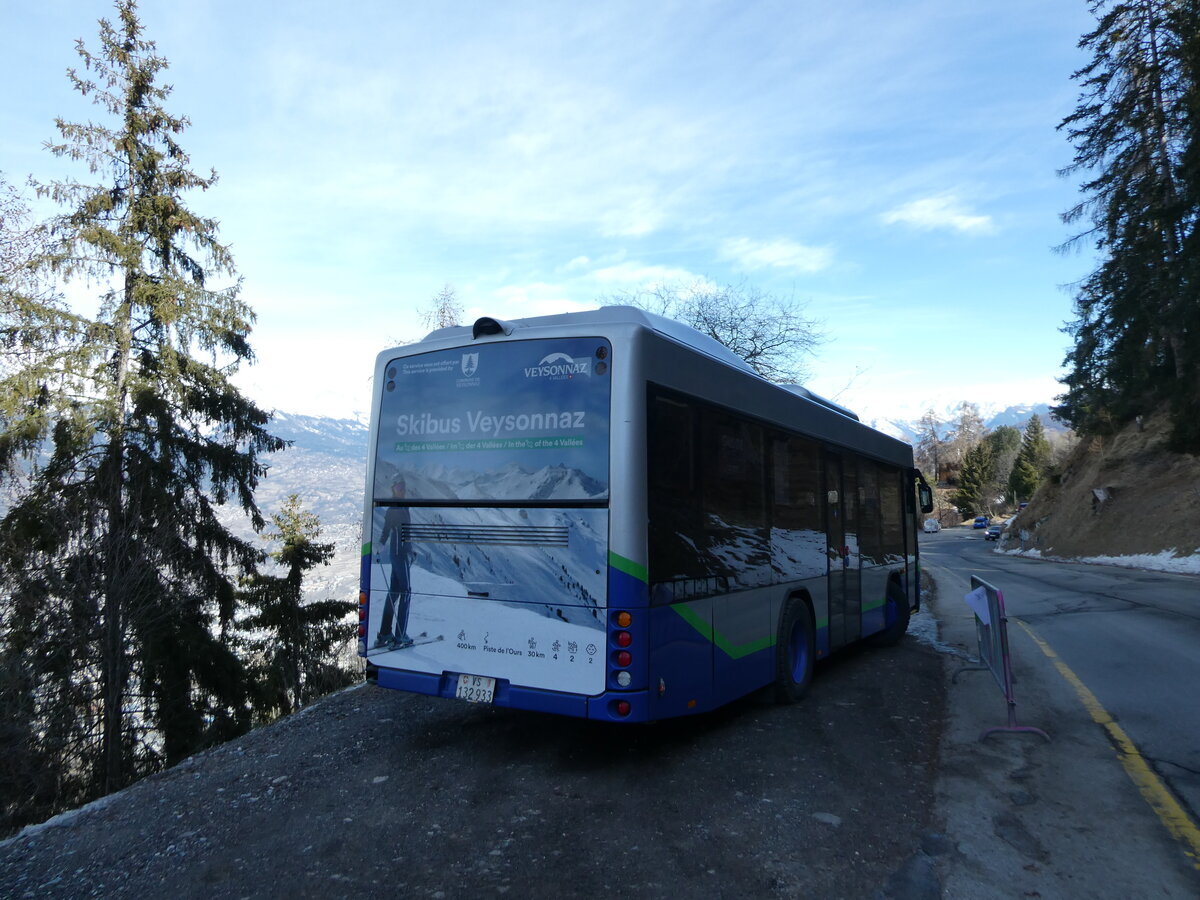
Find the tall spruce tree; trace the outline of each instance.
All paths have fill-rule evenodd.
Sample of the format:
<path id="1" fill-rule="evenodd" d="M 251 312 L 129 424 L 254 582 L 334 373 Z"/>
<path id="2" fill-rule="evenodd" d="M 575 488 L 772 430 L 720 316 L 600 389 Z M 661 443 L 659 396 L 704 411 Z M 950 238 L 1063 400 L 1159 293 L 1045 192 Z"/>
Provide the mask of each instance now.
<path id="1" fill-rule="evenodd" d="M 260 572 L 245 578 L 242 590 L 244 605 L 254 610 L 239 624 L 248 634 L 254 689 L 254 704 L 261 718 L 268 720 L 294 712 L 325 693 L 349 683 L 350 674 L 337 665 L 336 653 L 353 640 L 356 625 L 349 618 L 357 607 L 354 602 L 327 599 L 304 601 L 304 580 L 307 573 L 319 565 L 328 565 L 335 552 L 334 544 L 320 541 L 321 527 L 317 514 L 303 510 L 298 496 L 293 494 L 271 519 L 274 528 L 265 535 L 278 545 L 269 555 L 276 566 L 275 572 Z"/>
<path id="2" fill-rule="evenodd" d="M 51 375 L 39 357 L 12 375 L 25 449 L 44 447 L 43 455 L 30 457 L 35 477 L 0 522 L 4 585 L 15 604 L 4 634 L 38 633 L 43 644 L 30 668 L 42 722 L 63 722 L 74 747 L 73 771 L 85 770 L 88 794 L 105 793 L 245 727 L 249 718 L 244 670 L 222 635 L 234 622 L 237 575 L 255 570 L 262 553 L 233 534 L 217 515 L 230 505 L 263 527 L 253 492 L 265 470 L 261 455 L 284 447 L 266 428 L 270 418 L 228 380 L 239 364 L 253 359 L 248 337 L 254 316 L 240 296 L 230 251 L 218 241 L 216 221 L 192 213 L 183 195 L 210 187 L 217 177 L 195 175 L 178 138 L 190 123 L 164 108 L 171 88 L 155 83 L 167 63 L 144 36 L 134 0 L 116 0 L 117 23 L 101 20 L 98 53 L 76 44 L 85 72 L 68 71 L 72 86 L 103 109 L 112 124 L 57 122 L 62 141 L 48 146 L 54 155 L 83 162 L 100 183 L 58 182 L 38 188 L 67 209 L 49 223 L 52 243 L 41 263 L 57 278 L 101 286 L 99 313 L 68 342 L 57 341 Z"/>
<path id="3" fill-rule="evenodd" d="M 1066 329 L 1074 337 L 1059 415 L 1085 434 L 1103 432 L 1164 404 L 1172 406 L 1176 443 L 1200 449 L 1200 430 L 1194 423 L 1200 407 L 1200 343 L 1191 257 L 1183 250 L 1195 243 L 1197 196 L 1190 186 L 1184 162 L 1195 154 L 1196 68 L 1187 48 L 1195 48 L 1198 21 L 1194 2 L 1179 0 L 1092 0 L 1098 27 L 1083 37 L 1079 45 L 1092 54 L 1089 64 L 1074 74 L 1081 85 L 1080 105 L 1061 125 L 1076 149 L 1073 162 L 1063 174 L 1089 173 L 1081 188 L 1085 199 L 1064 214 L 1066 223 L 1086 222 L 1089 226 L 1069 243 L 1090 242 L 1101 252 L 1099 266 L 1081 283 L 1075 299 L 1076 318 Z"/>
<path id="4" fill-rule="evenodd" d="M 992 446 L 985 441 L 980 441 L 965 454 L 959 476 L 957 489 L 950 499 L 964 517 L 968 517 L 991 512 L 995 495 L 995 463 Z"/>
<path id="5" fill-rule="evenodd" d="M 1034 413 L 1029 420 L 1023 433 L 1020 448 L 1008 479 L 1009 492 L 1017 502 L 1029 500 L 1040 484 L 1043 476 L 1050 463 L 1051 448 L 1039 416 Z"/>
<path id="6" fill-rule="evenodd" d="M 1008 481 L 1022 444 L 1022 432 L 1013 426 L 1002 425 L 987 434 L 984 440 L 988 447 L 992 461 L 990 482 L 987 486 L 987 495 L 989 499 L 1002 497 L 1008 494 Z"/>

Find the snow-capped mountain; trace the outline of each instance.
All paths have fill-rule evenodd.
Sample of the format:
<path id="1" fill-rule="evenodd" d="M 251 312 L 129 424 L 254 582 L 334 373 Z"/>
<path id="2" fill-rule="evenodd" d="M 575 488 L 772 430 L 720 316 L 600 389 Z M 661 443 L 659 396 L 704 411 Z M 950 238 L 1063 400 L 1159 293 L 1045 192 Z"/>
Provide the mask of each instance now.
<path id="1" fill-rule="evenodd" d="M 1016 404 L 1005 407 L 980 404 L 980 412 L 986 426 L 989 430 L 1008 425 L 1022 430 L 1033 414 L 1038 415 L 1045 430 L 1051 434 L 1067 432 L 1067 426 L 1051 417 L 1049 403 L 1034 404 Z M 920 428 L 919 419 L 894 419 L 880 417 L 865 422 L 878 430 L 911 444 L 916 441 Z M 934 411 L 942 423 L 953 423 L 955 416 L 954 407 Z"/>

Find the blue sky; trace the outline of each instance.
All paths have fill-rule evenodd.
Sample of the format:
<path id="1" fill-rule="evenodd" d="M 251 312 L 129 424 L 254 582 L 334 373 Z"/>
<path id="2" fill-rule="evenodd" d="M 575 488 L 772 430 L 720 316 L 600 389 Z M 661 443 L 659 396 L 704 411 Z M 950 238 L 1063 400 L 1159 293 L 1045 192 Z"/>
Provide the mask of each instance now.
<path id="1" fill-rule="evenodd" d="M 660 284 L 739 283 L 804 302 L 827 336 L 810 366 L 809 387 L 871 417 L 911 417 L 967 399 L 988 406 L 1051 401 L 1069 339 L 1060 329 L 1071 317 L 1071 284 L 1092 268 L 1091 255 L 1053 252 L 1071 233 L 1058 216 L 1077 201 L 1076 182 L 1056 175 L 1072 153 L 1056 126 L 1076 103 L 1077 39 L 1092 25 L 1084 0 L 873 0 L 762 2 L 283 2 L 142 0 L 141 19 L 170 65 L 162 80 L 175 86 L 168 107 L 193 121 L 182 140 L 197 171 L 218 170 L 220 184 L 190 198 L 193 209 L 220 221 L 258 320 L 252 340 L 259 360 L 237 379 L 260 403 L 283 411 L 346 416 L 368 408 L 373 357 L 384 346 L 424 334 L 418 313 L 449 282 L 467 314 L 513 318 L 595 307 L 600 299 Z M 0 168 L 12 182 L 89 174 L 41 149 L 55 134 L 54 118 L 99 119 L 104 113 L 72 91 L 64 70 L 78 64 L 74 39 L 98 49 L 96 19 L 115 15 L 102 0 L 11 0 L 0 9 L 6 101 L 0 109 Z"/>

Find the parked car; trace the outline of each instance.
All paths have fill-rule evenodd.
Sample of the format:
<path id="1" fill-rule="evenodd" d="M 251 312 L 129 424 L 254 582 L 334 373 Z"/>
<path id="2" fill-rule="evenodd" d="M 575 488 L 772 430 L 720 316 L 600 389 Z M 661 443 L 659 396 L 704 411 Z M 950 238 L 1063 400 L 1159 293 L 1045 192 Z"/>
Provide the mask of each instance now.
<path id="1" fill-rule="evenodd" d="M 990 517 L 985 515 L 975 517 L 973 527 L 975 529 L 985 529 L 990 523 Z"/>
<path id="2" fill-rule="evenodd" d="M 1004 526 L 998 525 L 989 525 L 986 529 L 984 534 L 985 540 L 999 540 Z"/>
<path id="3" fill-rule="evenodd" d="M 926 533 L 936 533 L 940 531 L 940 524 L 936 519 L 930 518 L 924 521 L 923 530 Z"/>

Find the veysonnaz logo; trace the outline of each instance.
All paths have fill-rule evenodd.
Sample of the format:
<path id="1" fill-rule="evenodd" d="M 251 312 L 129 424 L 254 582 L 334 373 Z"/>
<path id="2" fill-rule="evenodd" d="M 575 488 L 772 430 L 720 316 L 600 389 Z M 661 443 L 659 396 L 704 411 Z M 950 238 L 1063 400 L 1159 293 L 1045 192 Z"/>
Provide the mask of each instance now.
<path id="1" fill-rule="evenodd" d="M 568 379 L 580 375 L 591 376 L 591 359 L 587 357 L 579 358 L 574 358 L 565 353 L 559 352 L 550 354 L 544 358 L 535 366 L 525 367 L 524 372 L 526 378 L 549 378 L 555 380 Z"/>
<path id="2" fill-rule="evenodd" d="M 473 376 L 478 368 L 479 354 L 477 353 L 463 353 L 461 363 L 461 369 L 463 376 L 469 378 Z"/>

